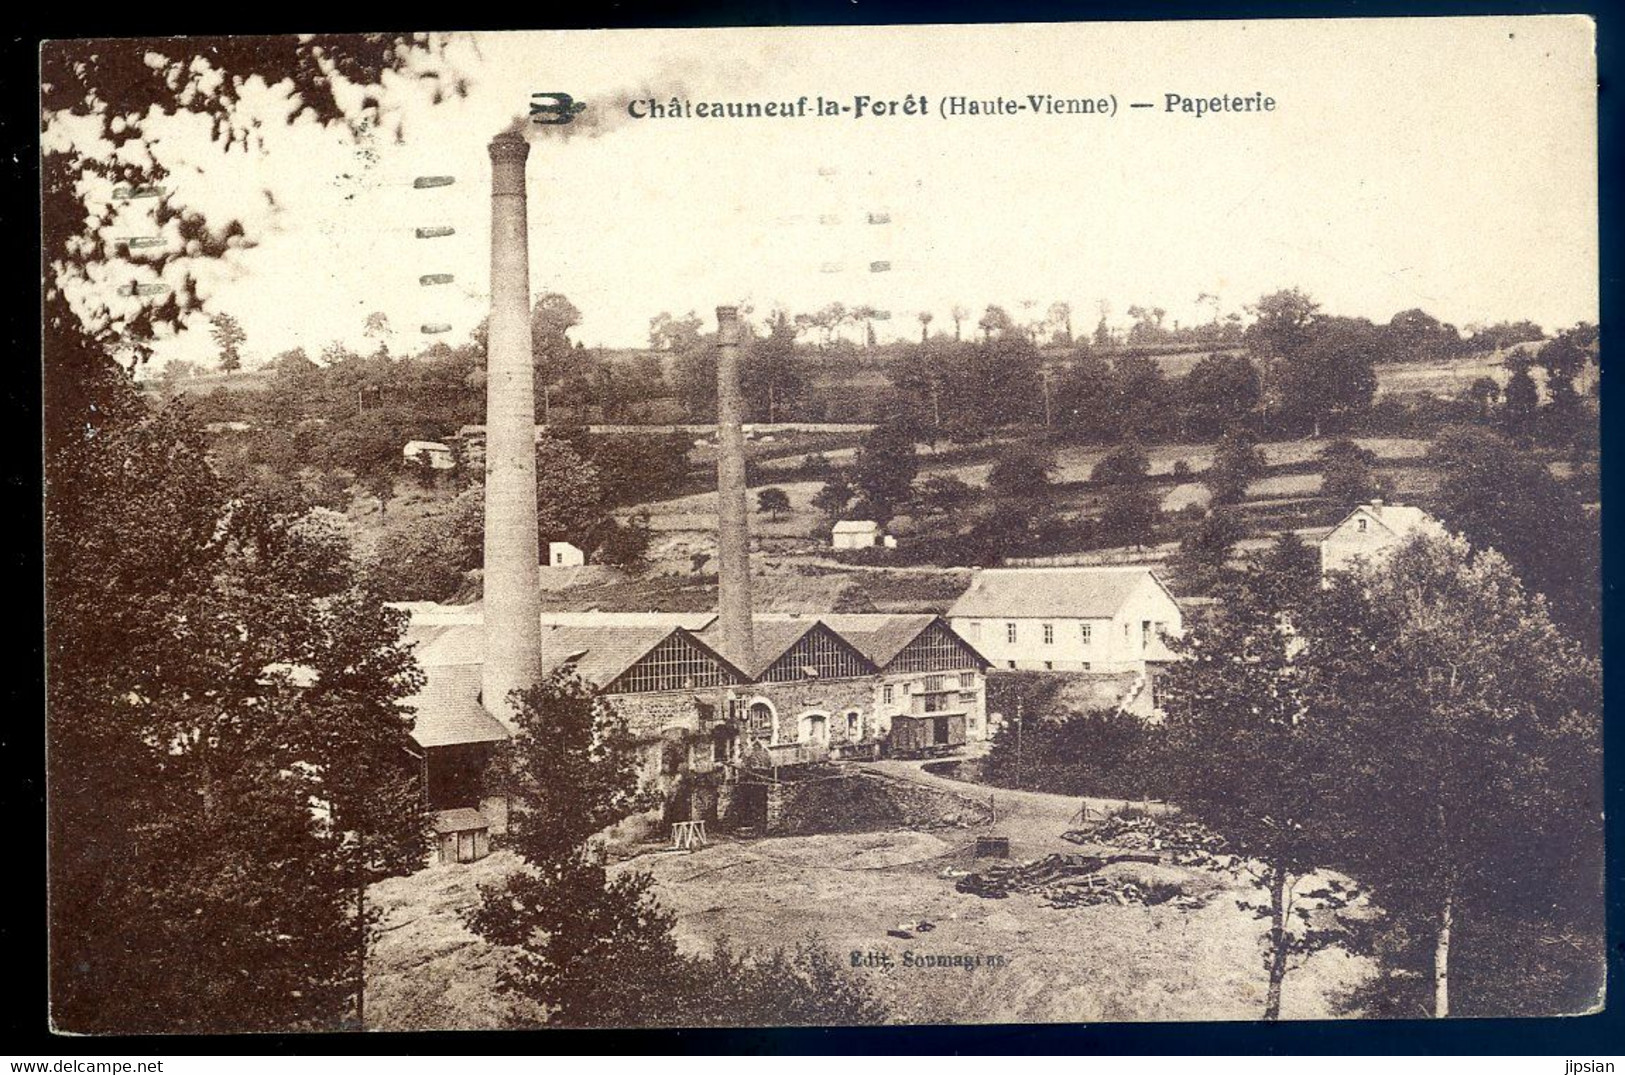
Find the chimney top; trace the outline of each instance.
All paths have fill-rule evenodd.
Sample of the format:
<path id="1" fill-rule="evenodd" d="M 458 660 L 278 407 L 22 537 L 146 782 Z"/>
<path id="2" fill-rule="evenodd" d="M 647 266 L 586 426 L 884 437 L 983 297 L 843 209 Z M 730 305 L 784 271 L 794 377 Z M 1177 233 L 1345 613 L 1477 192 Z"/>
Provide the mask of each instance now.
<path id="1" fill-rule="evenodd" d="M 488 151 L 493 161 L 504 160 L 525 160 L 529 152 L 529 143 L 518 130 L 510 127 L 494 137 L 489 144 Z"/>

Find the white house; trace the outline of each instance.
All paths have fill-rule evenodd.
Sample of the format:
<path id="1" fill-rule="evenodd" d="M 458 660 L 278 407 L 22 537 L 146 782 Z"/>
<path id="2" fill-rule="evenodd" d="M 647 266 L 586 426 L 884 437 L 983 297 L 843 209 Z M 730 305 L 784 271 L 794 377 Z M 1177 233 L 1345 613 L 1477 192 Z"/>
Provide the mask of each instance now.
<path id="1" fill-rule="evenodd" d="M 548 545 L 547 566 L 554 567 L 565 567 L 582 566 L 585 562 L 585 553 L 578 547 L 569 542 L 559 541 L 550 541 Z"/>
<path id="2" fill-rule="evenodd" d="M 1376 564 L 1392 549 L 1417 532 L 1444 536 L 1447 532 L 1443 525 L 1420 508 L 1387 503 L 1378 499 L 1356 507 L 1320 543 L 1321 570 L 1323 577 L 1333 571 L 1348 570 L 1358 558 Z"/>
<path id="3" fill-rule="evenodd" d="M 406 443 L 403 449 L 403 457 L 406 463 L 416 465 L 426 456 L 431 468 L 437 470 L 453 469 L 457 466 L 455 454 L 449 446 L 440 442 L 420 440 L 413 440 Z"/>
<path id="4" fill-rule="evenodd" d="M 883 543 L 883 534 L 878 523 L 871 520 L 841 520 L 836 522 L 832 530 L 832 549 L 855 549 L 876 547 Z"/>
<path id="5" fill-rule="evenodd" d="M 1172 595 L 1148 567 L 1080 567 L 983 569 L 974 576 L 970 587 L 947 612 L 952 629 L 985 656 L 994 669 L 1007 669 L 1146 674 L 1148 665 L 1174 659 L 1163 638 L 1183 633 L 1182 612 Z"/>

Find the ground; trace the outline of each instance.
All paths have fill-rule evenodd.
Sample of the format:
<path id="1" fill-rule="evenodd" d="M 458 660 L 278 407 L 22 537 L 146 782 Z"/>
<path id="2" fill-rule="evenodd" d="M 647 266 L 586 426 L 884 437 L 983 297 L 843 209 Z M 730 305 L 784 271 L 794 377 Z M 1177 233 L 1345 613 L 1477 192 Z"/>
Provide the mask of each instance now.
<path id="1" fill-rule="evenodd" d="M 1151 873 L 1207 900 L 1195 910 L 1129 903 L 1055 909 L 1030 892 L 995 901 L 955 891 L 956 874 L 979 868 L 974 838 L 991 833 L 1009 836 L 1013 859 L 1088 850 L 1060 839 L 1086 804 L 1075 798 L 981 787 L 925 773 L 916 762 L 879 762 L 869 767 L 878 774 L 992 799 L 998 820 L 982 827 L 736 840 L 722 837 L 694 853 L 671 853 L 648 847 L 616 868 L 649 871 L 661 901 L 677 915 L 678 942 L 688 951 L 703 952 L 724 936 L 735 949 L 770 949 L 815 936 L 883 998 L 895 1022 L 914 1023 L 1258 1019 L 1266 989 L 1261 922 L 1235 905 L 1252 887 L 1223 873 L 1168 866 L 1113 865 L 1106 871 Z M 372 897 L 386 913 L 368 977 L 369 1026 L 378 1029 L 482 1028 L 535 1022 L 533 1014 L 495 994 L 493 984 L 501 956 L 461 926 L 459 912 L 478 899 L 478 889 L 518 864 L 504 851 L 472 866 L 435 867 L 373 887 Z M 1336 950 L 1318 954 L 1286 979 L 1283 1010 L 1287 1019 L 1335 1016 L 1335 998 L 1367 974 L 1365 963 Z M 982 966 L 937 968 L 903 965 L 909 953 L 918 956 L 982 955 Z M 1092 800 L 1096 813 L 1122 805 Z"/>

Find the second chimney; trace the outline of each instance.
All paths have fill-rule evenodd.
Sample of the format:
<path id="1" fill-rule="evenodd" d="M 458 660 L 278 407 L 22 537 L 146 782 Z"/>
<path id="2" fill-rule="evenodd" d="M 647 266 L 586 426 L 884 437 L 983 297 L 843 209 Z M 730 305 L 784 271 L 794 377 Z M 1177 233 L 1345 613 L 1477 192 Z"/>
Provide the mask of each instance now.
<path id="1" fill-rule="evenodd" d="M 742 424 L 744 408 L 741 386 L 738 311 L 734 306 L 717 307 L 718 332 L 717 393 L 718 443 L 718 503 L 719 617 L 723 655 L 748 672 L 754 671 L 754 657 L 745 454 Z"/>

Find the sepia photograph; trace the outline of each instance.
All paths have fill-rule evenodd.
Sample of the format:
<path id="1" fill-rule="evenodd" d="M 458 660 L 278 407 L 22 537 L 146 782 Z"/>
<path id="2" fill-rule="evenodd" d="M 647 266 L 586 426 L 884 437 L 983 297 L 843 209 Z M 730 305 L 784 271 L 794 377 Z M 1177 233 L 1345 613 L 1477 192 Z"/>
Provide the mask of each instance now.
<path id="1" fill-rule="evenodd" d="M 1603 748 L 1597 53 L 1592 18 L 1527 16 L 311 34 L 45 40 L 39 48 L 48 959 L 50 1032 L 67 1036 L 1417 1020 L 1598 1015 L 1607 1007 Z"/>

